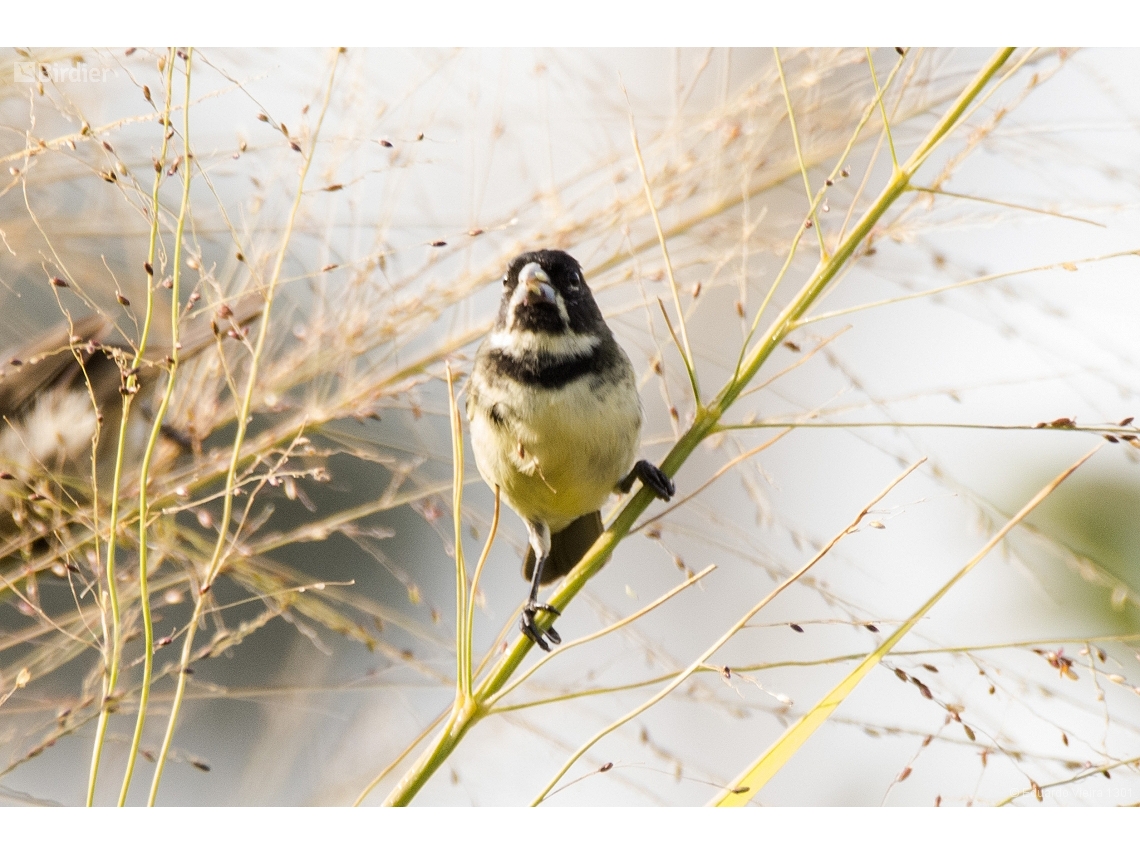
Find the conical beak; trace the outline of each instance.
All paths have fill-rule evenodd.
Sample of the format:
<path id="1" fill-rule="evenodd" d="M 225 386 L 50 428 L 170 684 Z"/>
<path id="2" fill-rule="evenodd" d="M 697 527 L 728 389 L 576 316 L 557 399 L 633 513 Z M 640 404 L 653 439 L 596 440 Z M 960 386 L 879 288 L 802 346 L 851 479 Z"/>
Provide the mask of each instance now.
<path id="1" fill-rule="evenodd" d="M 522 268 L 519 274 L 519 283 L 525 290 L 521 301 L 523 305 L 532 305 L 539 302 L 555 304 L 556 300 L 555 292 L 546 271 L 536 262 L 530 262 Z"/>

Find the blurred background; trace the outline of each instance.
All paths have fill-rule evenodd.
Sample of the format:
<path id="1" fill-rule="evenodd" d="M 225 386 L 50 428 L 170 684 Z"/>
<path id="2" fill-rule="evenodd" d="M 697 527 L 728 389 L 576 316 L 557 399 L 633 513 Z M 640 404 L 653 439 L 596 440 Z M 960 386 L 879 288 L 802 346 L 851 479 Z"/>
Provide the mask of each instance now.
<path id="1" fill-rule="evenodd" d="M 145 803 L 175 693 L 179 657 L 197 597 L 205 597 L 158 803 L 174 805 L 351 804 L 450 704 L 455 692 L 455 582 L 446 365 L 461 376 L 493 316 L 506 263 L 524 250 L 557 246 L 574 254 L 642 381 L 644 456 L 659 462 L 692 421 L 696 404 L 657 300 L 677 315 L 629 130 L 634 123 L 672 261 L 703 393 L 710 396 L 818 265 L 816 226 L 832 249 L 891 177 L 891 146 L 904 161 L 991 55 L 988 50 L 781 50 L 787 98 L 772 50 L 198 50 L 190 56 L 189 161 L 182 160 L 187 58 L 174 57 L 169 154 L 161 161 L 152 343 L 169 348 L 170 290 L 184 173 L 191 171 L 180 285 L 186 325 L 221 326 L 220 342 L 181 369 L 165 423 L 173 437 L 152 477 L 151 605 L 158 642 L 152 693 L 129 803 Z M 1017 51 L 965 120 L 917 174 L 916 188 L 894 203 L 838 278 L 725 416 L 729 430 L 704 443 L 677 474 L 678 501 L 654 504 L 557 624 L 568 641 L 636 612 L 712 563 L 716 570 L 629 626 L 561 655 L 529 678 L 473 730 L 420 794 L 417 805 L 528 804 L 582 741 L 647 699 L 839 532 L 910 463 L 928 458 L 800 581 L 763 610 L 677 691 L 590 749 L 549 798 L 550 804 L 704 805 L 938 589 L 1041 487 L 1098 443 L 1104 446 L 930 612 L 753 801 L 770 805 L 1037 804 L 1115 804 L 1140 802 L 1139 477 L 1131 428 L 1111 429 L 1137 412 L 1139 103 L 1133 86 L 1136 51 Z M 107 343 L 137 345 L 146 296 L 152 186 L 164 133 L 166 50 L 3 51 L 0 89 L 0 365 L 65 319 L 99 314 L 115 324 Z M 103 599 L 109 488 L 88 462 L 55 477 L 54 516 L 10 503 L 0 562 L 0 800 L 18 805 L 85 801 L 107 650 Z M 94 801 L 113 804 L 121 788 L 142 682 L 137 534 L 138 450 L 128 446 L 119 552 L 124 661 L 103 747 Z M 493 657 L 516 634 L 525 528 L 505 510 L 476 597 L 475 658 Z M 198 593 L 223 520 L 224 473 L 254 355 L 259 359 L 225 561 L 215 585 Z M 462 514 L 469 570 L 487 535 L 494 501 L 468 456 Z M 788 118 L 789 100 L 812 193 L 839 167 L 811 228 L 793 245 L 810 207 Z M 273 304 L 245 329 L 230 327 L 226 307 L 262 301 L 272 288 Z M 367 793 L 365 804 L 380 803 L 419 748 Z M 162 392 L 145 388 L 136 407 L 143 436 Z M 877 75 L 892 133 L 874 108 Z"/>

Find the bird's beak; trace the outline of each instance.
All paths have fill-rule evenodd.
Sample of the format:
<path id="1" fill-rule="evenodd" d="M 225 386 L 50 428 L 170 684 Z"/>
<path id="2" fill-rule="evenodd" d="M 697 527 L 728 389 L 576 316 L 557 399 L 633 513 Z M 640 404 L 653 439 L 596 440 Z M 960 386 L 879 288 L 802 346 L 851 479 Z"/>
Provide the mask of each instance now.
<path id="1" fill-rule="evenodd" d="M 519 274 L 519 283 L 525 290 L 521 301 L 523 305 L 532 305 L 539 302 L 556 303 L 555 293 L 547 273 L 537 262 L 530 262 L 523 267 Z"/>

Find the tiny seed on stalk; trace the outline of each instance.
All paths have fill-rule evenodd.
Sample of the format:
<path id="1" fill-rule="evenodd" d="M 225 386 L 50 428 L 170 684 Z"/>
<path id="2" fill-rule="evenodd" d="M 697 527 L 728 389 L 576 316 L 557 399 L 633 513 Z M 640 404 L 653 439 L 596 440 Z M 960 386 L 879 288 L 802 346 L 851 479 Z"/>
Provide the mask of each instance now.
<path id="1" fill-rule="evenodd" d="M 1069 744 L 1069 740 L 1066 733 L 1062 732 L 1061 735 L 1063 744 L 1066 746 L 1070 745 Z"/>
<path id="2" fill-rule="evenodd" d="M 217 310 L 217 316 L 222 319 L 227 319 L 233 316 L 232 309 L 226 303 L 222 303 Z"/>
<path id="3" fill-rule="evenodd" d="M 116 292 L 116 298 L 120 305 L 126 306 L 130 306 L 130 302 L 128 298 L 120 292 Z"/>
<path id="4" fill-rule="evenodd" d="M 613 768 L 613 762 L 607 762 L 601 766 L 598 771 L 603 773 L 608 771 Z"/>
<path id="5" fill-rule="evenodd" d="M 895 47 L 894 49 L 899 56 L 905 56 L 906 52 L 906 49 L 902 47 Z"/>
<path id="6" fill-rule="evenodd" d="M 335 192 L 343 189 L 344 184 L 330 184 L 324 188 L 325 192 Z"/>
<path id="7" fill-rule="evenodd" d="M 260 121 L 268 123 L 269 122 L 269 118 L 266 114 L 262 113 L 258 113 L 256 118 Z"/>
<path id="8" fill-rule="evenodd" d="M 437 240 L 433 241 L 429 244 L 433 247 L 442 247 L 447 245 L 447 242 L 443 240 Z"/>
<path id="9" fill-rule="evenodd" d="M 967 725 L 963 724 L 963 728 L 967 736 L 970 741 L 976 741 L 976 736 L 973 730 Z"/>
<path id="10" fill-rule="evenodd" d="M 299 153 L 302 152 L 302 148 L 296 141 L 290 140 L 290 148 Z"/>
<path id="11" fill-rule="evenodd" d="M 379 143 L 382 147 L 389 148 L 393 148 L 393 143 L 386 139 L 379 139 Z"/>
<path id="12" fill-rule="evenodd" d="M 695 283 L 692 289 L 692 298 L 697 299 L 700 295 L 702 288 L 702 283 L 699 281 Z"/>
<path id="13" fill-rule="evenodd" d="M 420 132 L 417 136 L 417 141 L 421 141 L 424 140 L 425 136 L 423 132 Z"/>
<path id="14" fill-rule="evenodd" d="M 150 86 L 144 85 L 142 89 L 142 93 L 145 99 L 153 105 L 152 97 L 149 87 Z"/>
<path id="15" fill-rule="evenodd" d="M 798 633 L 804 633 L 803 627 L 795 623 L 788 624 L 792 630 Z"/>
<path id="16" fill-rule="evenodd" d="M 734 304 L 734 308 L 738 316 L 742 318 L 745 316 L 745 309 L 743 304 L 740 300 L 736 300 Z"/>
<path id="17" fill-rule="evenodd" d="M 138 49 L 134 47 L 128 47 L 124 52 L 124 56 L 131 56 L 134 52 Z"/>
<path id="18" fill-rule="evenodd" d="M 866 623 L 868 624 L 864 624 L 864 628 L 873 633 L 879 633 L 878 627 L 871 623 Z"/>
<path id="19" fill-rule="evenodd" d="M 898 782 L 902 782 L 906 780 L 910 775 L 912 771 L 912 768 L 908 766 L 903 769 L 899 774 L 897 778 Z"/>
<path id="20" fill-rule="evenodd" d="M 177 57 L 185 61 L 188 60 L 188 56 L 186 52 L 182 49 L 177 49 Z"/>
<path id="21" fill-rule="evenodd" d="M 239 251 L 235 253 L 235 258 L 240 262 L 244 262 L 245 260 L 244 254 Z"/>
<path id="22" fill-rule="evenodd" d="M 69 287 L 69 283 L 65 280 L 59 277 L 52 277 L 48 280 L 52 286 L 58 288 L 64 288 Z"/>
<path id="23" fill-rule="evenodd" d="M 153 276 L 153 268 L 150 262 L 144 262 L 144 269 L 148 276 Z"/>
<path id="24" fill-rule="evenodd" d="M 160 74 L 164 71 L 166 63 L 166 55 L 160 55 L 157 60 L 156 64 L 158 70 Z"/>
<path id="25" fill-rule="evenodd" d="M 113 153 L 114 150 L 110 143 L 106 141 L 101 141 L 101 144 L 106 151 Z"/>
<path id="26" fill-rule="evenodd" d="M 1131 416 L 1121 420 L 1118 424 L 1118 426 L 1125 427 L 1130 425 L 1135 418 Z"/>
<path id="27" fill-rule="evenodd" d="M 483 234 L 483 229 L 477 227 L 468 230 L 468 236 L 475 237 Z"/>

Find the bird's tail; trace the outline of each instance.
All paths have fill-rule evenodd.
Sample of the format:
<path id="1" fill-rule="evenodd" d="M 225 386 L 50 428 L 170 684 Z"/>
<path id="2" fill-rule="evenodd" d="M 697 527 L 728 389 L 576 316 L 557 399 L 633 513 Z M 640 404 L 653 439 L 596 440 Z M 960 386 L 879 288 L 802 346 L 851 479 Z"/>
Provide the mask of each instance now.
<path id="1" fill-rule="evenodd" d="M 578 518 L 565 529 L 551 535 L 551 551 L 544 565 L 541 584 L 549 584 L 567 574 L 587 552 L 604 530 L 600 511 L 595 511 Z M 523 569 L 524 576 L 529 582 L 534 574 L 535 558 L 533 550 L 528 547 Z"/>

